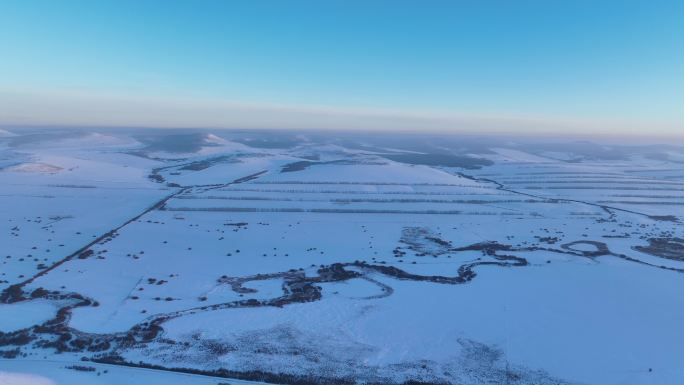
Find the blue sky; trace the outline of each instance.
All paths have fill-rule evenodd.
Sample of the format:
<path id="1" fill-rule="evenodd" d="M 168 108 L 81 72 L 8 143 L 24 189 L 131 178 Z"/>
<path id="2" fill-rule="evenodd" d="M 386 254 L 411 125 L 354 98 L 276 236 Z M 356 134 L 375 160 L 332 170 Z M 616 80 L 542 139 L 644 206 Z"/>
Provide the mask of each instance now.
<path id="1" fill-rule="evenodd" d="M 79 119 L 78 103 L 122 104 L 116 110 L 124 113 L 127 105 L 149 103 L 152 112 L 187 102 L 197 115 L 206 114 L 204 103 L 226 103 L 233 108 L 256 108 L 258 114 L 293 109 L 305 115 L 307 111 L 334 111 L 333 115 L 356 114 L 362 117 L 349 125 L 362 126 L 363 114 L 434 119 L 456 127 L 465 119 L 541 121 L 567 130 L 576 121 L 587 127 L 605 126 L 617 132 L 621 123 L 635 130 L 681 133 L 684 128 L 684 1 L 643 0 L 445 1 L 172 1 L 168 0 L 62 1 L 3 0 L 0 7 L 0 99 L 13 107 L 0 108 L 0 123 L 47 123 L 50 119 L 93 124 L 110 122 L 113 112 L 95 104 Z M 250 126 L 248 111 L 242 111 L 239 119 L 231 120 L 231 112 L 221 114 L 212 122 L 197 120 L 197 125 Z M 345 127 L 341 122 L 317 118 L 300 124 Z M 194 124 L 190 108 L 177 125 Z M 297 127 L 297 116 L 288 116 L 282 126 Z M 136 125 L 142 112 L 140 108 L 131 114 L 130 124 Z M 61 114 L 49 112 L 54 100 L 61 103 Z M 154 119 L 148 117 L 144 124 L 154 125 Z"/>

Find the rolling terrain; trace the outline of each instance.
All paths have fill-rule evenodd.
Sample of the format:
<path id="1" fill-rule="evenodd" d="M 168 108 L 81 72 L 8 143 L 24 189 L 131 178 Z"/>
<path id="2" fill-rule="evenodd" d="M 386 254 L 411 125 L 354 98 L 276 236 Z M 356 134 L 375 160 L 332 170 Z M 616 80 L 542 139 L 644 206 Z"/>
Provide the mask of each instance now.
<path id="1" fill-rule="evenodd" d="M 8 129 L 0 138 L 0 259 L 0 376 L 33 376 L 46 383 L 116 383 L 126 377 L 143 384 L 154 378 L 165 383 L 386 384 L 681 384 L 684 380 L 684 299 L 678 294 L 684 287 L 684 146 L 611 145 L 577 141 L 559 143 L 507 138 L 283 132 L 177 130 L 106 130 Z"/>

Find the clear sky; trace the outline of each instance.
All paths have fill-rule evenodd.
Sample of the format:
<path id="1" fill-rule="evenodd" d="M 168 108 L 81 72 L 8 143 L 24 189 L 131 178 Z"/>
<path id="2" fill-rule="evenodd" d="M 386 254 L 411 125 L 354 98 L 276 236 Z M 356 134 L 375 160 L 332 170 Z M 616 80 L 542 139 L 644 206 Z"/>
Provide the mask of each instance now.
<path id="1" fill-rule="evenodd" d="M 421 1 L 380 0 L 312 1 L 107 0 L 71 1 L 0 0 L 0 124 L 100 124 L 170 126 L 363 128 L 365 121 L 370 128 L 511 129 L 575 129 L 668 134 L 684 134 L 684 1 L 521 0 Z"/>

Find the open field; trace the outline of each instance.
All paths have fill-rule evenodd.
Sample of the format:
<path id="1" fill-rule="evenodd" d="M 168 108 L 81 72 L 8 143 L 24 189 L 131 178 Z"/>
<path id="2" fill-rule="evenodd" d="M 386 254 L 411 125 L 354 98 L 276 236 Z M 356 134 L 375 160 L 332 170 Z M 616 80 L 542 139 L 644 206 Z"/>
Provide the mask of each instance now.
<path id="1" fill-rule="evenodd" d="M 416 142 L 412 137 L 381 143 L 374 138 L 310 134 L 211 133 L 200 131 L 137 134 L 105 131 L 75 131 L 61 141 L 46 132 L 18 133 L 0 140 L 0 242 L 3 246 L 0 278 L 0 365 L 0 377 L 28 373 L 60 384 L 75 381 L 109 384 L 131 375 L 142 385 L 150 375 L 165 383 L 240 383 L 252 381 L 281 384 L 681 384 L 684 380 L 684 297 L 676 294 L 684 290 L 684 168 L 681 147 L 611 147 L 609 157 L 582 152 L 577 143 L 561 153 L 555 145 L 528 144 L 488 138 L 476 143 L 452 138 L 438 139 L 439 146 Z M 73 365 L 96 368 L 79 370 L 64 368 Z"/>

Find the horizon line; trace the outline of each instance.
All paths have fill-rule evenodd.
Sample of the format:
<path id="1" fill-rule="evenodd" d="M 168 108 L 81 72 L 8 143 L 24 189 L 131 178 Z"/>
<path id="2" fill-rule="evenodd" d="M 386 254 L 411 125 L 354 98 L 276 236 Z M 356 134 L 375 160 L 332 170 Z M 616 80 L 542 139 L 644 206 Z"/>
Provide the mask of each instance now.
<path id="1" fill-rule="evenodd" d="M 485 116 L 429 111 L 413 111 L 392 109 L 335 107 L 315 105 L 282 105 L 267 103 L 250 103 L 216 99 L 186 99 L 150 96 L 128 96 L 91 92 L 36 92 L 0 90 L 0 125 L 18 127 L 66 127 L 174 129 L 267 130 L 409 132 L 442 134 L 567 136 L 583 137 L 684 140 L 684 126 L 675 123 L 546 117 L 502 116 Z"/>

